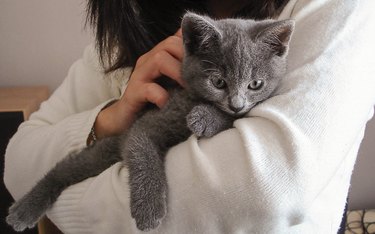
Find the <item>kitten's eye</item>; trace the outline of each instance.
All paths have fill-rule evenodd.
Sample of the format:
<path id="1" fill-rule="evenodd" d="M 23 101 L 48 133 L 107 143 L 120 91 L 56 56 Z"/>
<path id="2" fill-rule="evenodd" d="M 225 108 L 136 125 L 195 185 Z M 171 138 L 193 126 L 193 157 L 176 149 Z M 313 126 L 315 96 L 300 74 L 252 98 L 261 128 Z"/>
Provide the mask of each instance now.
<path id="1" fill-rule="evenodd" d="M 258 90 L 263 86 L 264 82 L 261 80 L 252 80 L 248 86 L 248 89 L 254 90 Z"/>
<path id="2" fill-rule="evenodd" d="M 219 89 L 224 89 L 226 86 L 226 82 L 222 79 L 218 78 L 215 78 L 211 79 L 211 81 L 214 86 Z"/>

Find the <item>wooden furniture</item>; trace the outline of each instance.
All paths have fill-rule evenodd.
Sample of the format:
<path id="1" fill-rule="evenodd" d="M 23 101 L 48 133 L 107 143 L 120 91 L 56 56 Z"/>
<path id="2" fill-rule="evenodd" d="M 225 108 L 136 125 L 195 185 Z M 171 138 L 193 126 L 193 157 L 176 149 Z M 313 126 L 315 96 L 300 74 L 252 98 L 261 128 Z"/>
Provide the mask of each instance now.
<path id="1" fill-rule="evenodd" d="M 39 86 L 37 87 L 20 87 L 0 88 L 0 157 L 1 157 L 0 161 L 1 175 L 3 175 L 5 150 L 10 138 L 12 137 L 17 130 L 19 125 L 24 121 L 28 119 L 31 114 L 38 109 L 41 103 L 49 97 L 49 89 L 45 86 Z M 11 196 L 6 189 L 2 179 L 1 178 L 0 187 L 0 196 L 1 200 L 0 205 L 0 227 L 1 233 L 16 233 L 4 222 L 9 206 L 12 204 L 13 200 Z M 47 218 L 43 218 L 38 225 L 38 231 L 37 228 L 25 231 L 22 233 L 30 234 L 34 234 L 38 233 L 41 234 L 53 233 L 54 234 L 61 233 Z"/>
<path id="2" fill-rule="evenodd" d="M 47 99 L 49 95 L 49 91 L 47 87 L 43 86 L 39 86 L 37 87 L 18 87 L 4 88 L 0 88 L 0 113 L 17 113 L 21 114 L 24 120 L 28 119 L 31 113 L 37 110 L 42 102 Z"/>

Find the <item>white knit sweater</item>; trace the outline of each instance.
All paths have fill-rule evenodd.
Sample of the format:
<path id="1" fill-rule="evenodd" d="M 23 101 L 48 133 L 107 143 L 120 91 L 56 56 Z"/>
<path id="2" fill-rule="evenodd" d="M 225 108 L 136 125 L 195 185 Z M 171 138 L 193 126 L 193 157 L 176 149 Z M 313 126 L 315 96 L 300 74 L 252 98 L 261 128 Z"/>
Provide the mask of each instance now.
<path id="1" fill-rule="evenodd" d="M 291 42 L 288 59 L 288 71 L 276 96 L 255 107 L 246 117 L 236 121 L 233 128 L 208 139 L 199 140 L 194 136 L 171 149 L 166 158 L 166 170 L 169 188 L 167 216 L 159 228 L 149 233 L 336 233 L 342 216 L 350 181 L 350 177 L 367 120 L 372 116 L 375 99 L 375 0 L 291 0 L 282 13 L 280 19 L 292 18 L 296 20 L 296 28 Z M 98 113 L 107 102 L 121 95 L 122 85 L 129 75 L 129 70 L 120 71 L 105 80 L 95 49 L 91 46 L 86 49 L 83 57 L 72 66 L 64 82 L 30 119 L 21 125 L 6 151 L 5 172 L 4 180 L 8 189 L 16 199 L 25 194 L 44 174 L 69 153 L 83 148 L 92 125 Z M 129 211 L 128 171 L 118 162 L 96 177 L 88 179 L 65 190 L 48 214 L 54 223 L 65 233 L 139 233 Z"/>

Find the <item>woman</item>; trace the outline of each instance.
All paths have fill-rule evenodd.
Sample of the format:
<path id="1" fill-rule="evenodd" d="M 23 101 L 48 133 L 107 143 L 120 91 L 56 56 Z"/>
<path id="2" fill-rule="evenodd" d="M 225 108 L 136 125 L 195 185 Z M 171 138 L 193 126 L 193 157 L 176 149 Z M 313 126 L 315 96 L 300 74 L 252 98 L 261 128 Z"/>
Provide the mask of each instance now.
<path id="1" fill-rule="evenodd" d="M 236 121 L 233 128 L 209 139 L 199 140 L 193 136 L 170 150 L 165 161 L 169 187 L 168 204 L 168 215 L 159 228 L 150 233 L 337 233 L 349 186 L 351 172 L 366 123 L 370 117 L 375 100 L 375 70 L 371 63 L 375 38 L 372 26 L 375 20 L 372 12 L 374 1 L 311 0 L 205 1 L 103 1 L 90 0 L 89 5 L 89 18 L 96 28 L 101 64 L 94 47 L 88 47 L 82 58 L 72 66 L 64 82 L 30 119 L 22 125 L 9 144 L 6 155 L 5 182 L 15 199 L 20 198 L 57 162 L 71 152 L 81 149 L 95 137 L 101 138 L 117 134 L 129 126 L 137 113 L 148 101 L 162 107 L 168 99 L 168 93 L 154 82 L 162 73 L 183 85 L 178 74 L 183 53 L 181 35 L 178 31 L 180 17 L 186 9 L 208 14 L 220 18 L 237 16 L 261 19 L 271 17 L 279 19 L 292 18 L 297 21 L 288 56 L 288 72 L 276 96 L 253 109 L 245 118 Z M 134 222 L 130 216 L 126 169 L 118 162 L 98 176 L 75 185 L 65 190 L 48 215 L 64 233 L 138 233 Z"/>

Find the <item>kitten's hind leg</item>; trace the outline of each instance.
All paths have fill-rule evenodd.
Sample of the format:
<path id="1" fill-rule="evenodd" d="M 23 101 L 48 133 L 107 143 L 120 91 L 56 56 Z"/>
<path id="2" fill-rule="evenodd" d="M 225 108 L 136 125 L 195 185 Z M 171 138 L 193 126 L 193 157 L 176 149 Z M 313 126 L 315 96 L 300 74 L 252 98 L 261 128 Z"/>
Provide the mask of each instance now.
<path id="1" fill-rule="evenodd" d="M 130 200 L 131 216 L 135 219 L 138 229 L 146 231 L 156 228 L 160 223 L 166 214 L 167 184 L 164 167 L 163 156 L 164 153 L 159 150 L 146 134 L 141 134 L 128 140 L 129 149 L 127 163 L 129 167 L 129 172 Z"/>
<path id="2" fill-rule="evenodd" d="M 97 175 L 113 164 L 121 160 L 117 145 L 117 138 L 109 138 L 99 141 L 94 145 L 85 149 L 77 154 L 70 155 L 57 164 L 54 168 L 49 171 L 46 176 L 42 178 L 32 190 L 19 200 L 12 205 L 9 210 L 9 214 L 6 219 L 7 223 L 13 227 L 17 231 L 23 231 L 24 229 L 33 227 L 57 199 L 63 190 L 69 186 L 82 181 L 90 177 Z"/>

